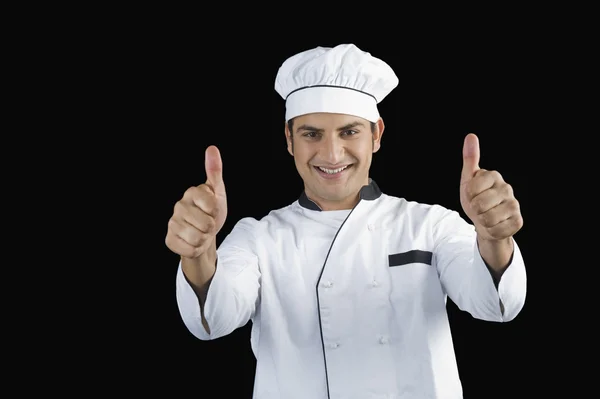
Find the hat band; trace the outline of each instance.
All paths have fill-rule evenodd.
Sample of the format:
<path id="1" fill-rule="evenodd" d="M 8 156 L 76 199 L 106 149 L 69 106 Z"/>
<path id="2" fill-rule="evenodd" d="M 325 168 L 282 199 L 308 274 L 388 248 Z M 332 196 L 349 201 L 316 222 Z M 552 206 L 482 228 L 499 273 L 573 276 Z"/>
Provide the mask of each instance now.
<path id="1" fill-rule="evenodd" d="M 335 113 L 352 115 L 363 118 L 371 122 L 376 122 L 380 116 L 377 107 L 377 101 L 370 95 L 357 90 L 342 87 L 330 86 L 313 86 L 292 92 L 286 99 L 286 121 L 301 115 L 313 113 Z"/>

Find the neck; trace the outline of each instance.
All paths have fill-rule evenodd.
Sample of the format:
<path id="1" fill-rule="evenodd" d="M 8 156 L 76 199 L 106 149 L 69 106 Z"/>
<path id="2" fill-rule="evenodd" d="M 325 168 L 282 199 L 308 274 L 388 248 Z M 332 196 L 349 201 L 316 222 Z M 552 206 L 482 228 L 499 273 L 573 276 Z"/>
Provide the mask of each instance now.
<path id="1" fill-rule="evenodd" d="M 343 199 L 337 200 L 328 200 L 324 198 L 317 197 L 309 188 L 305 186 L 305 194 L 307 198 L 318 206 L 321 211 L 349 210 L 355 207 L 359 201 L 362 188 L 369 185 L 371 180 L 367 178 L 364 183 L 357 192 L 347 196 Z"/>
<path id="2" fill-rule="evenodd" d="M 330 211 L 345 210 L 349 210 L 356 206 L 359 200 L 359 193 L 356 194 L 345 199 L 341 201 L 329 201 L 322 199 L 317 199 L 310 196 L 309 197 L 310 200 L 317 204 L 322 211 Z"/>

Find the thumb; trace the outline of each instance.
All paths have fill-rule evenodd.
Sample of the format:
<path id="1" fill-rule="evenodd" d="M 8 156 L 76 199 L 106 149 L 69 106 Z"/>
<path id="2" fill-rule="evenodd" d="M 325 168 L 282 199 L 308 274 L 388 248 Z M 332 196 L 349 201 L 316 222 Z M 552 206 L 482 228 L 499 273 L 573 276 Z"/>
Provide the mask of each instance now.
<path id="1" fill-rule="evenodd" d="M 205 166 L 207 179 L 206 183 L 209 184 L 216 194 L 221 193 L 225 193 L 224 184 L 222 176 L 222 171 L 223 167 L 221 158 L 220 153 L 217 147 L 213 145 L 208 147 L 205 153 Z"/>
<path id="2" fill-rule="evenodd" d="M 470 133 L 465 138 L 463 148 L 463 166 L 461 174 L 461 184 L 466 182 L 470 180 L 479 169 L 480 152 L 479 143 L 478 137 L 474 134 Z"/>

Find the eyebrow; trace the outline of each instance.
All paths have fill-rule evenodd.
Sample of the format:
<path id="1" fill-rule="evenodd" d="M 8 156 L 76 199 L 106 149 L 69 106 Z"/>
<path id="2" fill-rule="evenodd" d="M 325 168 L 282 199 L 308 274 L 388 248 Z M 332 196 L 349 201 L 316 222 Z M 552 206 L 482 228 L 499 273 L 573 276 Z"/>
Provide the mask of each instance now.
<path id="1" fill-rule="evenodd" d="M 359 121 L 354 121 L 336 129 L 338 131 L 342 131 L 349 130 L 356 127 L 365 127 L 364 123 L 363 123 Z M 307 131 L 322 132 L 325 130 L 321 128 L 319 128 L 305 124 L 302 125 L 297 128 L 297 131 L 305 130 Z"/>

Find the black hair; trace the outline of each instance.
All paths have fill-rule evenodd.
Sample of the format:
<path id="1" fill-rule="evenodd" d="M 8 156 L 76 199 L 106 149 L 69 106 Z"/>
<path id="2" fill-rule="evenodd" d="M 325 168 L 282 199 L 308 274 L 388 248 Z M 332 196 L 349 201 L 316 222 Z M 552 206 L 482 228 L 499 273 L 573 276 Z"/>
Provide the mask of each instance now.
<path id="1" fill-rule="evenodd" d="M 290 132 L 290 135 L 293 136 L 293 129 L 294 119 L 296 118 L 292 118 L 287 122 L 288 128 Z M 370 125 L 372 133 L 375 133 L 376 127 L 376 123 L 372 122 L 370 122 Z"/>

